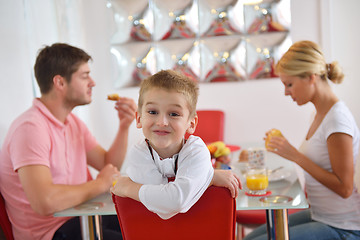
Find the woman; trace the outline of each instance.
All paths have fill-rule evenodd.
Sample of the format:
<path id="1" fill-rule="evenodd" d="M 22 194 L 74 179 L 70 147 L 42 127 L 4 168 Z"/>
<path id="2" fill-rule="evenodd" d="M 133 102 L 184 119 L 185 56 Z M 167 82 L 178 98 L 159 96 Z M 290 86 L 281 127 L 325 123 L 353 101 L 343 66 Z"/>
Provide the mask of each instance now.
<path id="1" fill-rule="evenodd" d="M 316 110 L 316 114 L 305 139 L 299 150 L 294 147 L 283 137 L 271 137 L 268 150 L 298 164 L 305 172 L 305 187 L 310 205 L 309 209 L 293 214 L 289 217 L 289 229 L 290 239 L 360 239 L 360 195 L 354 187 L 354 165 L 359 149 L 359 130 L 351 113 L 345 104 L 334 93 L 328 83 L 328 79 L 335 83 L 342 83 L 343 75 L 337 61 L 327 65 L 318 44 L 308 41 L 301 41 L 292 45 L 276 65 L 276 71 L 285 87 L 285 95 L 291 96 L 298 105 L 303 105 L 309 102 L 313 104 Z M 245 239 L 267 239 L 265 226 L 261 226 L 248 235 Z"/>

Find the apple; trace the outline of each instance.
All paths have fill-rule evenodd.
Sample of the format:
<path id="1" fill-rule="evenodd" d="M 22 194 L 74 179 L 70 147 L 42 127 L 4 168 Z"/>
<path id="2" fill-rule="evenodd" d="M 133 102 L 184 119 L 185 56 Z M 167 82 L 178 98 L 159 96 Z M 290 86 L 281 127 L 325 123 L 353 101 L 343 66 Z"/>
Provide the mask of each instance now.
<path id="1" fill-rule="evenodd" d="M 269 134 L 268 134 L 266 139 L 265 141 L 265 145 L 266 149 L 270 150 L 274 150 L 272 148 L 268 146 L 268 145 L 270 141 L 273 136 L 282 137 L 283 137 L 283 136 L 280 130 L 276 129 L 271 129 Z"/>

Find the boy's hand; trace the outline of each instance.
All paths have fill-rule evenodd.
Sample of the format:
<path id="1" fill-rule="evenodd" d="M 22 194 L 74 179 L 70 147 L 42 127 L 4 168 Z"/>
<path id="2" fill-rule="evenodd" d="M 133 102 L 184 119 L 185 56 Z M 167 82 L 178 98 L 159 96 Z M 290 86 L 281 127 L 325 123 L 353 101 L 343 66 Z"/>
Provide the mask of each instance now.
<path id="1" fill-rule="evenodd" d="M 121 197 L 128 197 L 138 201 L 140 201 L 138 194 L 139 194 L 139 191 L 142 185 L 134 182 L 127 176 L 122 176 L 118 175 L 117 178 L 116 184 L 111 188 L 111 192 Z"/>
<path id="2" fill-rule="evenodd" d="M 233 172 L 229 170 L 225 170 L 215 169 L 213 178 L 212 183 L 212 185 L 221 187 L 225 187 L 229 189 L 233 198 L 235 198 L 238 196 L 239 190 L 240 189 L 242 188 L 241 183 L 241 182 L 238 176 L 236 176 Z"/>

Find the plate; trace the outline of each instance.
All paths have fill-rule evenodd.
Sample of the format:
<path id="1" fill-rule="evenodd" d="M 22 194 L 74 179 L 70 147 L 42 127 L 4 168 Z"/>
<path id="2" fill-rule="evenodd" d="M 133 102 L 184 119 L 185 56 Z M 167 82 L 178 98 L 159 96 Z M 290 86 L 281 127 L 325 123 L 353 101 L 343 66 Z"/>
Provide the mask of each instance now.
<path id="1" fill-rule="evenodd" d="M 291 174 L 289 170 L 285 169 L 280 169 L 282 170 L 275 171 L 275 172 L 270 174 L 268 177 L 268 178 L 270 182 L 277 181 L 284 179 L 290 176 Z"/>
<path id="2" fill-rule="evenodd" d="M 293 200 L 294 199 L 288 196 L 280 195 L 271 195 L 273 196 L 268 196 L 260 198 L 260 201 L 267 203 L 285 203 L 289 202 Z"/>

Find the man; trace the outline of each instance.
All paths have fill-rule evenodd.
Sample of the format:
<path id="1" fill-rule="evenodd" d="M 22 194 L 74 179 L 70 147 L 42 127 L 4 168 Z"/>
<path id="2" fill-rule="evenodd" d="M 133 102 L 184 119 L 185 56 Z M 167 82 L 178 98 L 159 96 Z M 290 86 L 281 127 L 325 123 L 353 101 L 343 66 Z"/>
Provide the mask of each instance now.
<path id="1" fill-rule="evenodd" d="M 106 151 L 100 146 L 82 121 L 72 113 L 73 108 L 80 105 L 85 105 L 91 103 L 92 89 L 96 84 L 90 76 L 90 71 L 88 63 L 91 58 L 87 53 L 80 49 L 66 44 L 57 43 L 50 46 L 44 47 L 39 53 L 34 67 L 36 79 L 41 91 L 41 98 L 34 99 L 32 107 L 16 119 L 11 126 L 4 141 L 0 157 L 0 190 L 5 199 L 8 213 L 13 229 L 15 239 L 74 239 L 81 238 L 79 218 L 72 218 L 52 217 L 56 212 L 79 204 L 109 190 L 112 184 L 112 176 L 118 173 L 126 154 L 129 127 L 134 119 L 137 106 L 132 99 L 122 98 L 116 102 L 116 107 L 120 121 L 118 132 L 110 149 Z M 87 182 L 87 164 L 100 171 L 98 176 L 93 180 Z M 114 238 L 121 239 L 121 234 L 116 220 L 117 232 L 104 228 L 104 238 L 114 234 Z M 105 216 L 102 222 L 107 222 Z"/>

